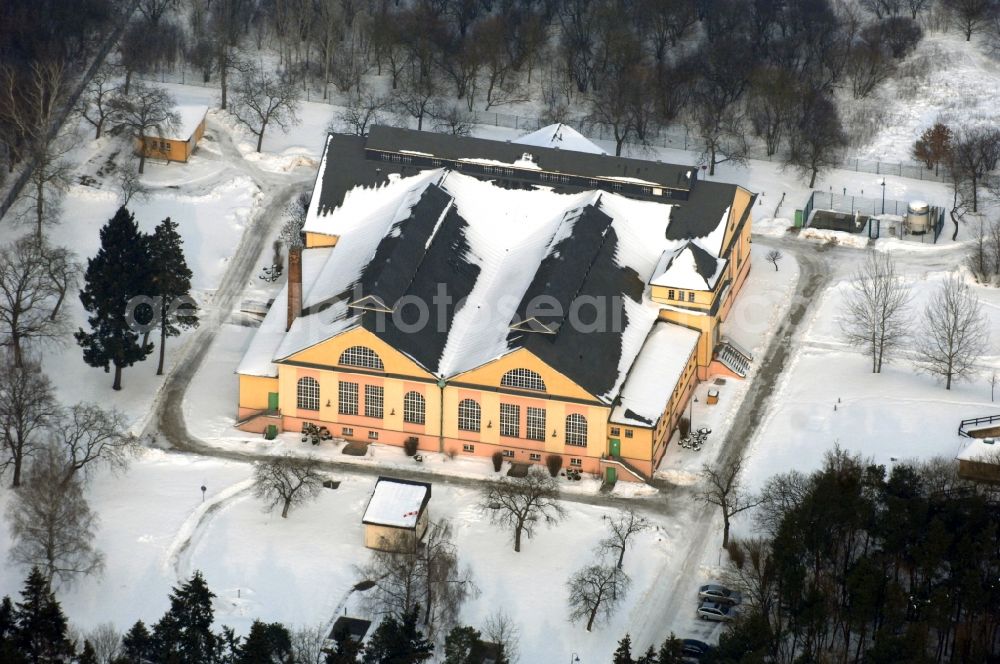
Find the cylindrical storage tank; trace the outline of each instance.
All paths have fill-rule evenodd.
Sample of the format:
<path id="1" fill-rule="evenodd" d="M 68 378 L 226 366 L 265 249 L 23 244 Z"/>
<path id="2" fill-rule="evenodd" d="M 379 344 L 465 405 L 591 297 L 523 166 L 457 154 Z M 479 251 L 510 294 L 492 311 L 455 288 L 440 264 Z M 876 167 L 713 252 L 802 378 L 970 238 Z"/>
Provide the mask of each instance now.
<path id="1" fill-rule="evenodd" d="M 926 233 L 929 229 L 929 204 L 923 201 L 913 201 L 908 204 L 907 215 L 907 225 L 910 233 L 917 234 Z"/>

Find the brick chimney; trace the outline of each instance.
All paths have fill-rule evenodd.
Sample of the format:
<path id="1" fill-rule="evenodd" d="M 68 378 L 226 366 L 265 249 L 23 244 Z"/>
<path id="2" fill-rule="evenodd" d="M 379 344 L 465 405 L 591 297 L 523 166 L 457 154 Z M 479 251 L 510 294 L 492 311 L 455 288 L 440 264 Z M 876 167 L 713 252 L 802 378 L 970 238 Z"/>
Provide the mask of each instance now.
<path id="1" fill-rule="evenodd" d="M 287 308 L 286 331 L 290 328 L 295 319 L 300 315 L 302 308 L 302 247 L 290 247 L 288 253 L 287 288 Z"/>

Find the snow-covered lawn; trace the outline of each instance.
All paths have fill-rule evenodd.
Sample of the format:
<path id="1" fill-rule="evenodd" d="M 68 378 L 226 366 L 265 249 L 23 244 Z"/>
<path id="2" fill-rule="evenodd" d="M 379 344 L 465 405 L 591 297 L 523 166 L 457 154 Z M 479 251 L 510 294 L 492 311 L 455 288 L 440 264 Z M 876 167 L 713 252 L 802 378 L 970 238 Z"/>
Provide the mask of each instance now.
<path id="1" fill-rule="evenodd" d="M 108 557 L 104 576 L 84 579 L 57 592 L 73 625 L 84 630 L 109 620 L 122 630 L 136 620 L 154 621 L 167 609 L 170 587 L 200 568 L 216 595 L 216 621 L 245 634 L 254 617 L 293 625 L 314 625 L 329 622 L 359 578 L 356 570 L 370 555 L 364 547 L 361 517 L 376 479 L 342 472 L 331 476 L 342 482 L 337 490 L 324 489 L 318 498 L 282 519 L 279 513 L 266 513 L 247 489 L 250 465 L 149 450 L 120 477 L 99 474 L 88 491 L 92 506 L 102 518 L 96 544 Z M 650 621 L 650 606 L 665 589 L 656 581 L 683 553 L 683 529 L 654 516 L 656 528 L 638 537 L 626 556 L 625 569 L 632 578 L 632 589 L 610 623 L 589 633 L 566 620 L 566 578 L 589 561 L 606 528 L 603 516 L 614 514 L 614 509 L 566 503 L 567 518 L 553 529 L 539 528 L 536 538 L 524 541 L 521 554 L 514 553 L 506 533 L 489 524 L 477 509 L 478 491 L 435 483 L 429 509 L 432 519 L 448 518 L 453 524 L 461 563 L 469 565 L 481 594 L 467 603 L 460 616 L 463 622 L 478 626 L 499 606 L 515 617 L 521 629 L 523 662 L 557 661 L 575 651 L 593 661 L 606 661 L 624 632 Z M 0 594 L 17 594 L 26 571 L 9 564 L 0 571 Z M 355 595 L 344 606 L 356 616 L 361 607 Z M 9 490 L 0 494 L 0 508 L 11 498 Z M 1 523 L 0 538 L 7 539 L 6 522 Z M 199 488 L 207 487 L 205 504 Z"/>
<path id="2" fill-rule="evenodd" d="M 974 286 L 994 333 L 988 355 L 982 359 L 983 370 L 975 381 L 959 383 L 948 392 L 934 377 L 918 371 L 912 361 L 903 357 L 877 374 L 872 374 L 869 358 L 845 342 L 840 332 L 840 312 L 847 285 L 850 264 L 841 266 L 841 278 L 825 292 L 803 334 L 776 393 L 772 395 L 767 418 L 755 438 L 747 470 L 749 484 L 759 486 L 774 473 L 796 470 L 808 472 L 820 466 L 824 453 L 836 445 L 889 466 L 894 461 L 935 456 L 955 457 L 961 445 L 957 430 L 960 419 L 1000 413 L 1000 403 L 991 403 L 987 377 L 1000 367 L 1000 290 Z M 921 313 L 928 298 L 940 284 L 946 273 L 919 270 L 920 255 L 910 257 L 904 267 L 913 289 L 912 312 Z"/>

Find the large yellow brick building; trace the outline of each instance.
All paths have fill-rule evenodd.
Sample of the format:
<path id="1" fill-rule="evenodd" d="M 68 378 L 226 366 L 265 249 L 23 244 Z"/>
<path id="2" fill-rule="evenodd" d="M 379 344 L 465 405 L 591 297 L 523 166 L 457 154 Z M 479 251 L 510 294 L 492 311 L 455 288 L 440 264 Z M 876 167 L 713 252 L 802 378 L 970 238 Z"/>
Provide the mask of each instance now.
<path id="1" fill-rule="evenodd" d="M 565 465 L 616 479 L 641 479 L 654 473 L 696 382 L 716 373 L 741 373 L 718 331 L 750 270 L 750 220 L 754 195 L 737 186 L 697 180 L 694 168 L 561 149 L 377 127 L 366 137 L 329 135 L 304 226 L 305 249 L 289 254 L 288 283 L 273 304 L 239 366 L 239 427 L 252 431 L 300 429 L 303 421 L 326 425 L 336 437 L 398 445 L 414 438 L 420 449 L 478 455 L 500 452 L 513 462 L 543 463 L 548 455 L 561 455 Z"/>

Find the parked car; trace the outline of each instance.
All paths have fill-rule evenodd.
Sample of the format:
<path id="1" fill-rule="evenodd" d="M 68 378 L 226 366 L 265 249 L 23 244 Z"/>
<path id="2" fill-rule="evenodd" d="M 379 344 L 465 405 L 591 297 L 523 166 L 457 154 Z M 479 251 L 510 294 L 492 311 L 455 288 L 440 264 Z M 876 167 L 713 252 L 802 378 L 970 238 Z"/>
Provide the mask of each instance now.
<path id="1" fill-rule="evenodd" d="M 686 661 L 697 661 L 713 650 L 713 646 L 699 640 L 693 639 L 682 639 L 681 653 Z"/>
<path id="2" fill-rule="evenodd" d="M 708 584 L 699 587 L 699 598 L 705 600 L 721 604 L 732 605 L 736 605 L 741 603 L 742 599 L 741 593 L 730 589 L 719 584 Z"/>
<path id="3" fill-rule="evenodd" d="M 735 619 L 735 609 L 730 605 L 725 605 L 707 601 L 698 606 L 697 615 L 700 619 L 721 622 L 727 622 Z"/>

